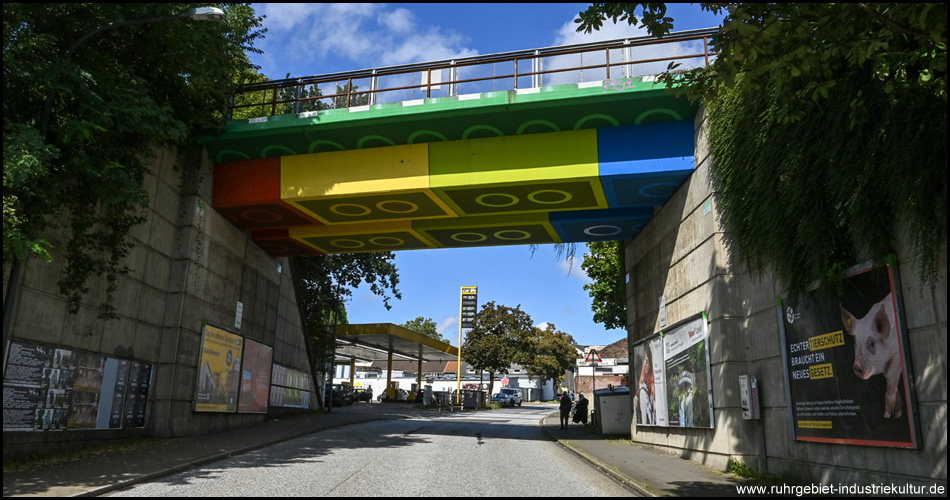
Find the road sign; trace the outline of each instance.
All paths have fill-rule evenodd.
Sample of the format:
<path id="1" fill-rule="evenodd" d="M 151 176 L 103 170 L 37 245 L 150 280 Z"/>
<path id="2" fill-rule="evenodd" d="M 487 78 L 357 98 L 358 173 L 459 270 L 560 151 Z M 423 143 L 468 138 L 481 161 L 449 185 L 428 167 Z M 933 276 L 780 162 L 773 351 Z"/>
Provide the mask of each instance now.
<path id="1" fill-rule="evenodd" d="M 591 349 L 591 350 L 588 354 L 585 359 L 586 362 L 596 362 L 598 363 L 603 361 L 595 349 Z"/>

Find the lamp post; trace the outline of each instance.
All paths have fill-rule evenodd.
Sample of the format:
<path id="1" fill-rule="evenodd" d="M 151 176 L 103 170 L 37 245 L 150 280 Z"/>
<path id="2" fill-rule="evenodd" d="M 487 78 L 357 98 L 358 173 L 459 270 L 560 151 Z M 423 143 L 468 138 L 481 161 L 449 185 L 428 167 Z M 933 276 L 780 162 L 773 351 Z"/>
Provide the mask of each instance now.
<path id="1" fill-rule="evenodd" d="M 83 43 L 91 37 L 106 30 L 125 26 L 145 24 L 172 20 L 189 18 L 196 21 L 222 21 L 227 17 L 224 11 L 215 7 L 197 7 L 176 15 L 143 19 L 120 21 L 101 26 L 85 34 L 75 41 L 66 51 L 64 61 L 68 61 Z M 23 271 L 23 264 L 21 260 L 15 258 L 12 264 L 4 307 L 3 324 L 3 344 L 5 349 L 9 340 L 16 308 L 17 295 Z M 55 95 L 55 84 L 61 72 L 57 71 L 48 88 L 40 128 L 41 137 L 45 142 L 48 132 L 52 109 L 52 102 Z"/>

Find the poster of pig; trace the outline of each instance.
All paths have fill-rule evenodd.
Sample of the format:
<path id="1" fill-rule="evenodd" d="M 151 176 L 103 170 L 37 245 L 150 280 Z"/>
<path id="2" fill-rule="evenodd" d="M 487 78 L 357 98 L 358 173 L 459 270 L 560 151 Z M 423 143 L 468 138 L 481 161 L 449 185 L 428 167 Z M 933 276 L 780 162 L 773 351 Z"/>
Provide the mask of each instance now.
<path id="1" fill-rule="evenodd" d="M 856 271 L 845 280 L 843 293 L 838 303 L 833 303 L 813 293 L 794 303 L 779 303 L 784 339 L 783 357 L 788 378 L 789 408 L 796 440 L 857 445 L 914 448 L 919 447 L 919 435 L 905 326 L 899 292 L 900 288 L 895 267 L 885 265 Z"/>

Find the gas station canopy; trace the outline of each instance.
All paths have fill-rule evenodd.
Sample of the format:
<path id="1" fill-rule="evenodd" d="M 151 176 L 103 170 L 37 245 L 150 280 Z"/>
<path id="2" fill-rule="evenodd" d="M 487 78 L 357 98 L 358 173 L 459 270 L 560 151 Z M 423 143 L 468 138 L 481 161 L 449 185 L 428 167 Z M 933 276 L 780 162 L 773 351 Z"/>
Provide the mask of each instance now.
<path id="1" fill-rule="evenodd" d="M 456 361 L 460 352 L 455 347 L 394 324 L 383 323 L 381 324 L 361 324 L 339 325 L 336 330 L 336 343 L 335 364 L 346 364 L 352 360 L 369 361 L 379 361 L 388 360 L 390 351 L 394 360 L 429 361 Z"/>

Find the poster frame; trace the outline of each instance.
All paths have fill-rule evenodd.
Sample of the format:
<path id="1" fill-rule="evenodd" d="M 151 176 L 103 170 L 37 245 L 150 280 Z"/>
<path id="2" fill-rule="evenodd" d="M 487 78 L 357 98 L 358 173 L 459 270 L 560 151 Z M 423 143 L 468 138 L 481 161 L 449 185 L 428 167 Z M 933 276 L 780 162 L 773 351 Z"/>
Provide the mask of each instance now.
<path id="1" fill-rule="evenodd" d="M 912 359 L 899 271 L 896 256 L 890 255 L 885 263 L 864 262 L 848 269 L 843 273 L 845 281 L 863 274 L 880 270 L 886 273 L 889 291 L 892 296 L 898 339 L 897 345 L 902 366 L 901 382 L 904 390 L 904 409 L 909 428 L 909 440 L 905 442 L 887 441 L 859 438 L 802 436 L 797 432 L 795 412 L 796 400 L 793 399 L 788 334 L 786 327 L 786 317 L 791 314 L 795 314 L 791 302 L 783 300 L 782 296 L 776 297 L 782 364 L 785 379 L 787 431 L 791 440 L 799 442 L 808 442 L 907 449 L 920 449 L 922 439 Z M 815 293 L 818 287 L 812 287 L 807 293 Z"/>
<path id="2" fill-rule="evenodd" d="M 246 392 L 239 386 L 237 409 L 237 413 L 252 413 L 254 414 L 267 413 L 269 408 L 271 386 L 271 375 L 273 368 L 273 347 L 253 339 L 244 338 L 241 372 L 241 384 L 243 387 L 243 376 L 248 358 L 247 354 L 248 348 L 252 343 L 267 349 L 269 354 L 265 364 L 267 372 L 266 381 L 266 393 L 264 396 L 264 406 L 262 410 L 258 409 L 248 409 L 244 400 Z M 255 376 L 252 372 L 252 385 Z"/>
<path id="3" fill-rule="evenodd" d="M 243 353 L 245 340 L 243 336 L 228 329 L 205 322 L 202 326 L 201 341 L 199 345 L 197 373 L 195 379 L 195 390 L 192 408 L 193 412 L 222 413 L 237 413 L 241 376 L 241 364 L 243 360 Z M 240 338 L 240 348 L 238 352 L 239 359 L 233 360 L 233 353 L 230 361 L 232 374 L 228 376 L 227 381 L 233 388 L 233 401 L 222 404 L 218 403 L 205 403 L 199 402 L 199 395 L 206 392 L 203 387 L 202 371 L 206 362 L 210 362 L 205 357 L 210 329 L 217 330 L 224 335 Z"/>
<path id="4" fill-rule="evenodd" d="M 702 311 L 677 322 L 657 333 L 663 338 L 664 370 L 664 381 L 667 393 L 667 407 L 669 407 L 670 367 L 670 359 L 667 354 L 667 338 L 677 333 L 688 324 L 699 321 L 703 334 L 703 349 L 705 360 L 706 393 L 708 402 L 709 426 L 687 425 L 673 425 L 671 416 L 667 413 L 667 428 L 715 429 L 714 399 L 711 370 L 710 342 L 711 338 L 708 319 L 706 311 Z M 701 391 L 694 389 L 694 395 L 701 394 Z M 683 350 L 685 351 L 692 347 L 692 345 Z"/>
<path id="5" fill-rule="evenodd" d="M 701 311 L 675 323 L 633 343 L 634 363 L 631 367 L 631 379 L 635 384 L 633 402 L 639 393 L 641 373 L 635 365 L 640 358 L 636 353 L 645 348 L 649 350 L 651 356 L 658 359 L 652 359 L 654 382 L 654 407 L 655 423 L 651 424 L 636 423 L 639 409 L 634 404 L 633 419 L 637 426 L 662 428 L 715 429 L 714 398 L 712 378 L 710 350 L 711 337 L 707 312 Z M 698 322 L 702 331 L 703 353 L 705 360 L 704 376 L 706 383 L 706 392 L 693 388 L 693 395 L 706 394 L 708 398 L 709 425 L 705 426 L 673 424 L 670 416 L 668 395 L 670 358 L 667 354 L 666 338 L 672 335 L 678 335 L 684 327 Z M 685 346 L 681 351 L 677 351 L 677 355 L 686 352 L 693 347 L 696 343 Z M 654 343 L 658 343 L 659 357 L 656 349 L 650 346 Z"/>
<path id="6" fill-rule="evenodd" d="M 119 358 L 103 353 L 51 344 L 25 339 L 12 339 L 7 342 L 4 360 L 4 390 L 9 389 L 11 398 L 4 410 L 5 418 L 10 414 L 23 416 L 31 412 L 34 416 L 32 425 L 26 424 L 26 420 L 11 420 L 4 423 L 4 432 L 91 431 L 103 431 L 144 427 L 150 411 L 149 397 L 153 384 L 155 363 L 129 358 Z M 44 352 L 48 359 L 44 359 L 41 364 L 15 364 L 41 374 L 28 379 L 19 373 L 7 379 L 14 343 L 25 352 Z M 140 374 L 145 376 L 136 379 L 135 392 L 131 393 L 136 403 L 131 422 L 125 419 L 125 404 L 130 393 L 128 376 L 121 378 L 121 367 L 124 362 L 127 368 L 136 362 L 140 367 Z M 42 382 L 52 371 L 67 372 L 65 385 L 60 388 L 53 388 Z M 38 396 L 32 407 L 26 414 L 22 405 L 22 389 Z M 95 417 L 78 420 L 73 418 L 80 407 L 90 408 L 95 406 Z M 44 402 L 54 392 L 62 396 L 62 402 L 52 406 Z M 49 424 L 37 425 L 41 411 L 44 416 L 49 416 Z M 83 378 L 83 374 L 94 374 L 92 379 Z M 83 364 L 82 359 L 93 364 Z"/>

